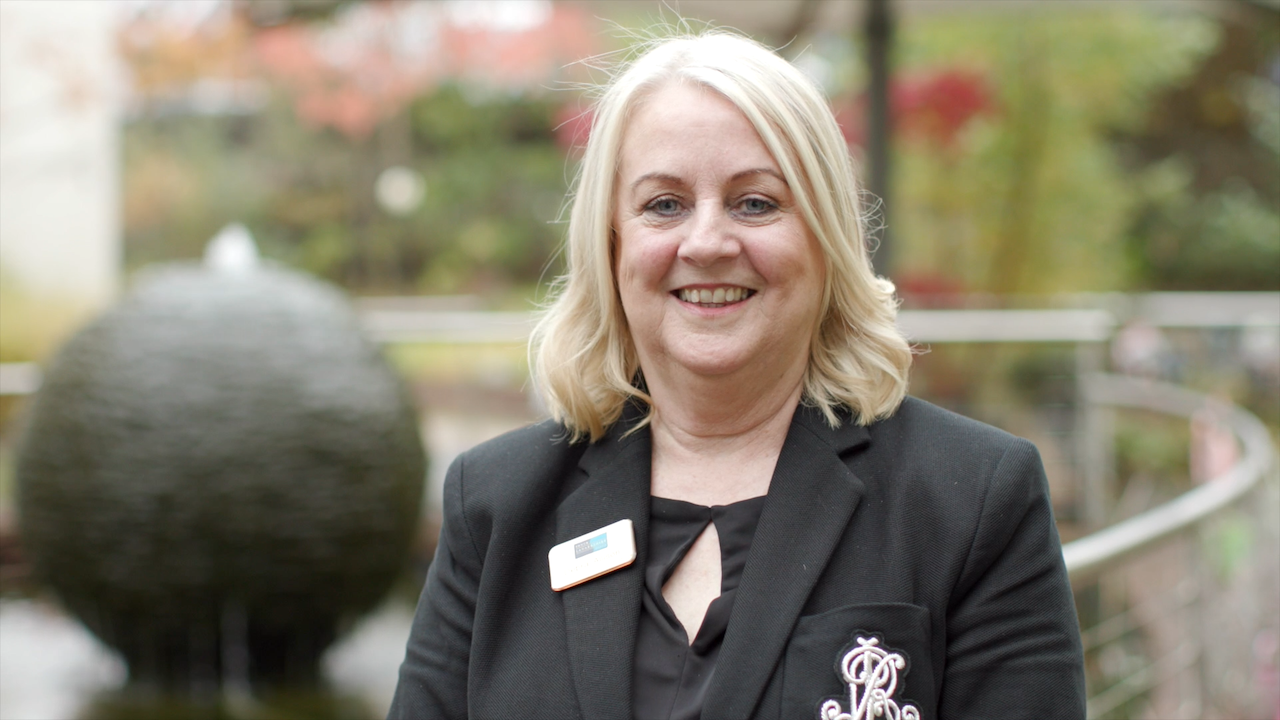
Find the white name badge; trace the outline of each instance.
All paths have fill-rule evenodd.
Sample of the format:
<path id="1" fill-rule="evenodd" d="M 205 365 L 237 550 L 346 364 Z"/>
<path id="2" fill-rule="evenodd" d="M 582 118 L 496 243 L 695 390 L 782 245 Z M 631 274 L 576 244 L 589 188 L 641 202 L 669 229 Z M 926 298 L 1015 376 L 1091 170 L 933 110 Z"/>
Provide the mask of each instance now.
<path id="1" fill-rule="evenodd" d="M 631 519 L 625 519 L 552 547 L 548 554 L 551 586 L 554 591 L 561 591 L 629 565 L 636 559 L 636 550 L 633 525 Z"/>

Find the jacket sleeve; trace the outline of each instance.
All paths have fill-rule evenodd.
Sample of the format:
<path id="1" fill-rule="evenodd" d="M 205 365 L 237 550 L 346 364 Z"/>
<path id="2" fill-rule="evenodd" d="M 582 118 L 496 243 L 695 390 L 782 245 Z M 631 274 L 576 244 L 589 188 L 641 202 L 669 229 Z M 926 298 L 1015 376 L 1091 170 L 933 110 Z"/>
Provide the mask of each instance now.
<path id="1" fill-rule="evenodd" d="M 430 720 L 438 718 L 465 718 L 467 714 L 468 671 L 472 630 L 482 562 L 469 531 L 463 503 L 463 458 L 459 457 L 449 468 L 444 485 L 443 502 L 443 522 L 437 548 L 417 607 L 388 720 Z"/>
<path id="2" fill-rule="evenodd" d="M 981 511 L 974 539 L 948 607 L 946 667 L 940 700 L 939 718 L 1082 720 L 1086 716 L 1083 659 L 1077 616 L 1052 511 L 1047 482 L 1039 454 L 1030 441 L 1018 440 L 996 465 Z"/>

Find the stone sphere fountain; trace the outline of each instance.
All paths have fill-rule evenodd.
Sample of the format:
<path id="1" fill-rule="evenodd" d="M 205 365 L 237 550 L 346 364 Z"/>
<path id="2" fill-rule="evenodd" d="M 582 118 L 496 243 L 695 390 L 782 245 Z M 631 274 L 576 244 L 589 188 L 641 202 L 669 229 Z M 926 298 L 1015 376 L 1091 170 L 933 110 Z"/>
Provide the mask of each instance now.
<path id="1" fill-rule="evenodd" d="M 34 402 L 16 468 L 22 541 L 36 572 L 86 626 L 127 660 L 131 682 L 167 693 L 222 695 L 228 685 L 244 688 L 316 686 L 320 655 L 344 628 L 379 601 L 403 567 L 419 517 L 426 462 L 415 414 L 402 383 L 360 331 L 354 312 L 339 290 L 299 273 L 259 263 L 248 233 L 232 227 L 211 244 L 204 264 L 164 266 L 146 273 L 123 300 L 73 337 L 56 357 Z"/>

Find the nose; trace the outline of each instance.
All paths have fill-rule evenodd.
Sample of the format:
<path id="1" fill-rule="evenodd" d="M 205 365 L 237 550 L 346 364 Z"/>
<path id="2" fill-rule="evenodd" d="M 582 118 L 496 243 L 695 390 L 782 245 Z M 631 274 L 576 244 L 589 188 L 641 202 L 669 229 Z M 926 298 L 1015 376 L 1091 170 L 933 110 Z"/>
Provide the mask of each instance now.
<path id="1" fill-rule="evenodd" d="M 681 242 L 677 254 L 680 259 L 698 267 L 708 267 L 722 260 L 729 259 L 737 256 L 741 250 L 739 242 L 734 235 L 730 219 L 722 206 L 708 202 L 697 205 L 688 226 L 688 234 Z"/>

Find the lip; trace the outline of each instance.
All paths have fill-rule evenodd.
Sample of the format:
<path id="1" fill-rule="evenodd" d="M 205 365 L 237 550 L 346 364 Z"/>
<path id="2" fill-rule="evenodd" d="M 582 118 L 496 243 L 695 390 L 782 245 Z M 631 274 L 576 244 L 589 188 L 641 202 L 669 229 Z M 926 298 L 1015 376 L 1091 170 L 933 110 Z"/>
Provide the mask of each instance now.
<path id="1" fill-rule="evenodd" d="M 758 292 L 757 288 L 742 284 L 726 282 L 720 282 L 718 283 L 694 283 L 684 284 L 674 288 L 669 291 L 670 294 L 676 295 L 683 290 L 701 290 L 703 289 L 714 290 L 718 288 L 739 288 L 747 291 L 751 294 Z"/>

